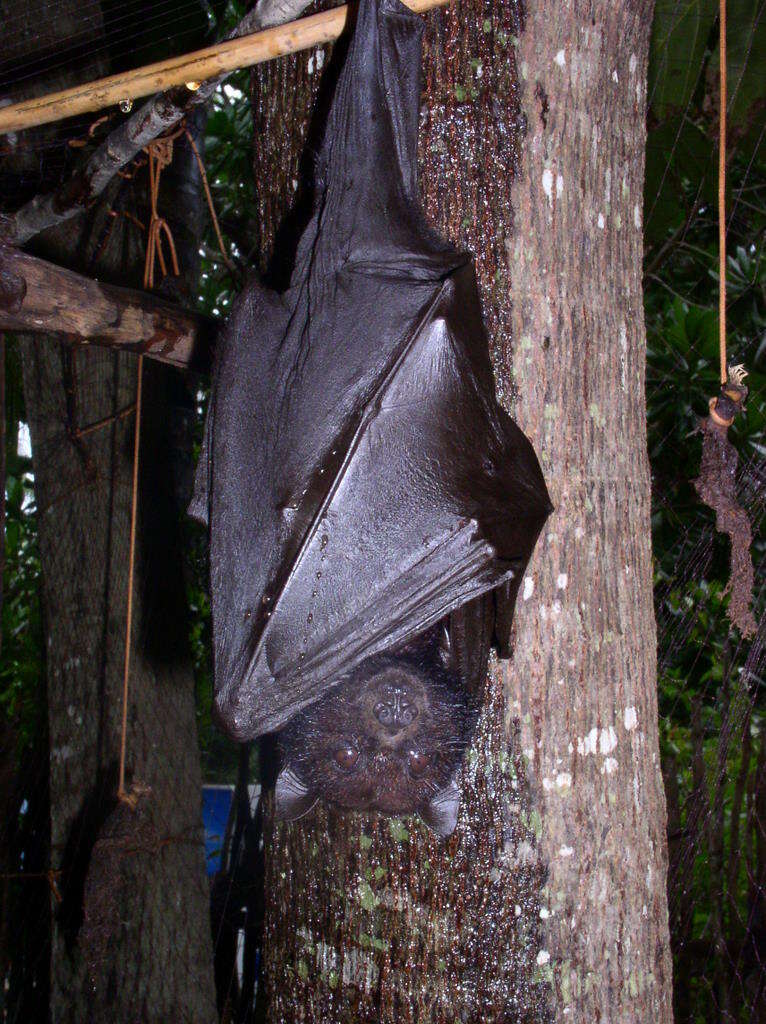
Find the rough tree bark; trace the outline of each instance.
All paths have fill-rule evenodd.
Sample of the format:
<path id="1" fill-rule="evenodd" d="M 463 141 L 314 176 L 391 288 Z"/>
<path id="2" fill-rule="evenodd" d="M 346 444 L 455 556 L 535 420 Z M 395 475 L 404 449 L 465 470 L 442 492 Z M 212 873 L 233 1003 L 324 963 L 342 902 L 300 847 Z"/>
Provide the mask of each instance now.
<path id="1" fill-rule="evenodd" d="M 639 1022 L 671 1020 L 671 981 L 666 898 L 666 815 L 658 746 L 655 639 L 650 536 L 650 482 L 646 441 L 644 376 L 645 348 L 641 279 L 647 57 L 653 0 L 579 0 L 571 5 L 531 2 L 518 50 L 528 128 L 521 169 L 514 191 L 515 233 L 510 242 L 513 346 L 502 353 L 519 387 L 518 417 L 536 440 L 557 511 L 524 590 L 514 662 L 504 671 L 512 715 L 519 718 L 542 821 L 541 849 L 548 867 L 546 932 L 556 1004 L 562 1020 Z"/>
<path id="2" fill-rule="evenodd" d="M 89 970 L 80 944 L 85 880 L 95 839 L 115 800 L 119 746 L 131 490 L 133 416 L 120 415 L 136 400 L 136 356 L 66 346 L 57 338 L 20 336 L 26 405 L 32 438 L 46 630 L 47 686 L 50 739 L 51 867 L 58 872 L 63 901 L 55 910 L 52 947 L 51 1018 L 60 1024 L 184 1021 L 205 1024 L 216 1021 L 207 884 L 204 871 L 201 822 L 201 779 L 196 734 L 193 676 L 186 645 L 182 570 L 167 430 L 175 420 L 172 404 L 175 371 L 151 363 L 144 369 L 145 409 L 142 428 L 141 494 L 127 752 L 128 779 L 151 789 L 143 802 L 144 840 L 116 864 L 109 891 L 116 901 L 109 931 Z M 137 232 L 108 217 L 102 205 L 77 226 L 38 239 L 36 252 L 84 272 L 137 287 L 144 258 Z M 52 19 L 43 0 L 9 4 L 16 32 L 7 42 L 21 65 L 45 44 L 55 53 L 58 40 L 85 24 L 98 35 L 101 14 L 97 4 L 59 3 Z M 176 163 L 164 176 L 175 178 L 167 193 L 171 222 L 183 267 L 196 276 L 195 253 L 200 223 L 196 171 L 177 145 Z M 107 200 L 133 208 L 140 187 L 136 181 L 116 185 Z M 37 84 L 42 89 L 103 68 L 91 66 L 66 70 Z M 76 430 L 110 417 L 114 421 L 81 437 Z M 21 174 L 27 149 L 22 145 L 16 154 Z M 187 174 L 175 171 L 180 160 Z"/>
<path id="3" fill-rule="evenodd" d="M 641 234 L 646 64 L 652 0 L 531 0 L 523 7 L 514 0 L 459 0 L 427 17 L 421 133 L 421 185 L 429 217 L 450 239 L 474 251 L 500 394 L 536 444 L 556 508 L 531 564 L 518 609 L 514 659 L 491 669 L 480 729 L 464 771 L 464 798 L 457 832 L 446 844 L 433 840 L 419 824 L 334 817 L 321 810 L 298 824 L 267 828 L 265 979 L 272 1019 L 283 1021 L 452 1021 L 669 1022 L 671 1018 L 666 898 L 665 808 L 658 752 L 644 391 L 644 337 L 641 288 Z M 309 115 L 323 104 L 318 75 L 330 62 L 327 48 L 254 71 L 255 175 L 261 190 L 262 253 L 277 251 L 270 275 L 284 282 L 286 250 L 305 209 L 298 187 L 301 151 L 316 144 Z"/>

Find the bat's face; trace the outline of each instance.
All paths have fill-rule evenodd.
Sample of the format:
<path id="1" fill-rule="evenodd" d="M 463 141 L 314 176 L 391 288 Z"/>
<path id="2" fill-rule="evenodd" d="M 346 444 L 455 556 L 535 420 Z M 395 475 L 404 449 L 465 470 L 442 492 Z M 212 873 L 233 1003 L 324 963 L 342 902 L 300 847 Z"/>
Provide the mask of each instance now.
<path id="1" fill-rule="evenodd" d="M 276 790 L 277 816 L 289 819 L 303 815 L 319 800 L 347 810 L 372 810 L 391 815 L 419 813 L 437 833 L 447 835 L 455 826 L 460 796 L 455 777 L 475 722 L 475 712 L 458 679 L 447 672 L 434 651 L 419 654 L 393 655 L 370 659 L 355 676 L 292 720 L 280 736 L 282 766 Z"/>

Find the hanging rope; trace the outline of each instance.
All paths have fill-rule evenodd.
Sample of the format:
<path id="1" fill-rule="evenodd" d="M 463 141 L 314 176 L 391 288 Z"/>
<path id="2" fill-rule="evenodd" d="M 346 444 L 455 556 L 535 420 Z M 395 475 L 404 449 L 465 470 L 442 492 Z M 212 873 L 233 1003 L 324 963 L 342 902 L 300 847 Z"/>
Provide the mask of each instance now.
<path id="1" fill-rule="evenodd" d="M 709 400 L 710 415 L 716 425 L 726 428 L 732 424 L 737 413 L 741 411 L 748 390 L 744 383 L 747 372 L 743 365 L 729 367 L 727 361 L 727 323 L 726 183 L 727 143 L 727 17 L 726 0 L 719 0 L 719 84 L 720 98 L 719 123 L 718 204 L 719 267 L 719 351 L 721 394 Z"/>
<path id="2" fill-rule="evenodd" d="M 725 592 L 730 594 L 728 617 L 745 638 L 756 632 L 756 624 L 751 608 L 754 572 L 750 550 L 752 534 L 748 516 L 739 503 L 736 488 L 738 453 L 728 438 L 728 430 L 738 413 L 743 412 L 748 390 L 744 382 L 747 372 L 743 365 L 728 367 L 727 361 L 726 284 L 726 141 L 727 97 L 726 36 L 726 0 L 719 0 L 720 84 L 718 210 L 719 232 L 719 344 L 721 388 L 719 394 L 709 399 L 709 416 L 700 422 L 703 440 L 700 476 L 693 481 L 698 497 L 716 513 L 716 530 L 731 538 L 730 575 Z"/>
<path id="3" fill-rule="evenodd" d="M 129 792 L 125 787 L 125 778 L 131 646 L 134 592 L 135 557 L 142 400 L 142 383 L 143 355 L 139 353 L 137 366 L 131 508 L 128 569 L 128 585 L 123 670 L 123 681 L 118 796 L 118 800 L 134 809 L 141 795 L 147 791 L 144 787 L 134 785 Z M 158 213 L 159 186 L 162 172 L 172 161 L 174 139 L 178 137 L 183 129 L 179 129 L 171 135 L 152 141 L 147 147 L 151 214 L 147 235 L 144 275 L 144 288 L 151 289 L 154 283 L 155 257 L 158 261 L 164 277 L 168 274 L 162 246 L 162 234 L 166 235 L 174 274 L 180 274 L 173 236 L 168 224 Z"/>
<path id="4" fill-rule="evenodd" d="M 173 157 L 173 144 L 182 134 L 187 138 L 199 168 L 218 243 L 225 261 L 230 270 L 235 270 L 227 255 L 215 211 L 202 159 L 189 131 L 183 124 L 171 134 L 153 141 L 146 147 L 149 175 L 150 222 L 148 226 L 144 272 L 144 287 L 148 290 L 154 287 L 155 262 L 159 263 L 163 277 L 168 275 L 168 267 L 163 250 L 163 235 L 167 242 L 173 274 L 178 277 L 179 271 L 176 249 L 171 229 L 158 210 L 159 193 L 162 171 L 171 164 Z M 126 747 L 134 589 L 136 535 L 142 396 L 142 379 L 143 355 L 138 356 L 135 406 L 123 411 L 122 416 L 135 409 L 133 465 L 125 644 L 124 648 L 122 710 L 119 771 L 118 799 L 134 808 L 141 795 L 146 792 L 146 788 L 135 784 L 129 793 L 125 787 Z"/>
<path id="5" fill-rule="evenodd" d="M 728 378 L 726 344 L 727 329 L 726 320 L 726 215 L 725 201 L 726 183 L 726 145 L 727 99 L 726 6 L 726 0 L 720 0 L 719 25 L 719 72 L 720 94 L 719 135 L 718 202 L 719 251 L 719 329 L 720 375 L 721 384 L 725 386 Z"/>
<path id="6" fill-rule="evenodd" d="M 232 274 L 236 277 L 236 268 L 228 256 L 222 236 L 212 197 L 204 164 L 191 133 L 185 128 L 185 134 L 196 160 L 200 174 L 207 202 L 218 244 L 224 263 Z"/>
<path id="7" fill-rule="evenodd" d="M 197 164 L 218 245 L 227 269 L 236 276 L 236 268 L 228 256 L 220 228 L 204 164 L 195 141 L 186 126 L 182 126 L 170 134 L 152 142 L 145 148 L 149 158 L 149 168 L 151 215 L 148 232 L 144 277 L 144 287 L 150 289 L 154 286 L 155 258 L 159 263 L 163 276 L 167 276 L 167 266 L 162 247 L 163 233 L 168 243 L 174 276 L 178 276 L 179 269 L 172 231 L 166 221 L 158 212 L 159 187 L 162 170 L 172 162 L 174 141 L 182 135 L 187 139 Z"/>
<path id="8" fill-rule="evenodd" d="M 178 277 L 179 269 L 175 245 L 170 227 L 158 211 L 159 188 L 162 171 L 172 162 L 174 141 L 183 134 L 189 142 L 199 168 L 219 246 L 228 268 L 235 270 L 226 253 L 202 160 L 192 137 L 184 125 L 171 134 L 153 141 L 147 146 L 151 216 L 148 230 L 144 274 L 144 288 L 151 289 L 154 284 L 155 261 L 159 262 L 163 277 L 168 273 L 162 245 L 163 233 L 167 241 L 173 273 Z M 142 396 L 143 355 L 139 354 L 137 368 L 132 487 L 125 644 L 124 649 L 122 707 L 118 799 L 134 808 L 146 788 L 135 784 L 129 792 L 125 789 L 125 778 L 132 622 L 133 615 L 136 535 Z"/>
<path id="9" fill-rule="evenodd" d="M 182 127 L 170 135 L 154 140 L 145 147 L 148 157 L 150 205 L 151 213 L 147 236 L 144 276 L 144 288 L 150 290 L 154 285 L 154 277 L 155 257 L 158 261 L 164 278 L 168 273 L 162 245 L 163 232 L 168 244 L 173 272 L 176 277 L 180 273 L 174 240 L 169 225 L 158 213 L 158 203 L 160 182 L 162 170 L 172 162 L 174 141 L 183 132 Z"/>
<path id="10" fill-rule="evenodd" d="M 126 629 L 124 650 L 121 734 L 119 770 L 118 799 L 134 808 L 144 788 L 135 786 L 129 793 L 125 788 L 125 777 L 127 720 L 129 693 L 130 659 L 133 609 L 134 582 L 139 463 L 142 396 L 142 377 L 143 355 L 138 355 L 137 369 L 132 486 L 128 571 L 128 587 L 126 617 Z"/>
<path id="11" fill-rule="evenodd" d="M 123 669 L 122 705 L 117 805 L 102 826 L 92 852 L 83 892 L 83 924 L 78 938 L 90 981 L 95 987 L 103 982 L 103 965 L 121 922 L 121 905 L 128 895 L 128 877 L 125 858 L 137 854 L 152 855 L 174 839 L 157 837 L 149 806 L 139 801 L 150 790 L 134 779 L 130 790 L 126 789 L 126 760 L 135 570 L 141 432 L 143 355 L 139 354 L 137 368 L 126 618 Z M 167 241 L 173 272 L 178 276 L 179 270 L 171 229 L 158 212 L 159 187 L 162 170 L 172 162 L 174 140 L 185 133 L 199 166 L 219 245 L 226 256 L 205 173 L 198 151 L 185 127 L 181 127 L 170 135 L 147 146 L 151 216 L 148 228 L 144 275 L 144 287 L 153 288 L 155 263 L 159 263 L 163 276 L 167 275 L 168 264 L 163 254 L 163 240 Z"/>

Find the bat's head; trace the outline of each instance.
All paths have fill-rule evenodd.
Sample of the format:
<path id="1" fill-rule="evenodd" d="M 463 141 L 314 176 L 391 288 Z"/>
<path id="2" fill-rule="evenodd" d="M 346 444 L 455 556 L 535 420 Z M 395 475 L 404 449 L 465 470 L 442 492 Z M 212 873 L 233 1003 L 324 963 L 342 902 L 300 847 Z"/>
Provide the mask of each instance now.
<path id="1" fill-rule="evenodd" d="M 475 707 L 458 678 L 444 666 L 434 645 L 373 658 L 324 698 L 295 717 L 280 735 L 281 770 L 276 785 L 276 816 L 290 821 L 308 812 L 319 799 L 344 810 L 376 811 L 390 815 L 419 814 L 435 833 L 446 836 L 456 828 L 460 794 L 455 778 L 477 718 Z"/>

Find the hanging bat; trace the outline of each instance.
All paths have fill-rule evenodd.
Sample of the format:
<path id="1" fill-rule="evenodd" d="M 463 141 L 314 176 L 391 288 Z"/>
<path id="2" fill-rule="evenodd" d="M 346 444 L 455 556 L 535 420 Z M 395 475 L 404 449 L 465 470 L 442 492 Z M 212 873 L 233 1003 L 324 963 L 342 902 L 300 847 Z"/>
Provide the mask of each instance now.
<path id="1" fill-rule="evenodd" d="M 551 505 L 531 443 L 497 403 L 471 257 L 443 241 L 426 223 L 418 202 L 416 161 L 422 22 L 397 0 L 362 0 L 318 157 L 313 215 L 300 241 L 289 288 L 279 295 L 252 279 L 239 297 L 221 340 L 191 513 L 209 524 L 216 709 L 221 725 L 239 741 L 282 729 L 283 770 L 277 785 L 277 808 L 288 818 L 303 813 L 318 797 L 345 806 L 401 813 L 418 809 L 443 835 L 455 824 L 455 774 L 473 722 L 471 680 L 484 671 L 493 625 L 501 647 L 506 647 L 517 587 Z"/>

